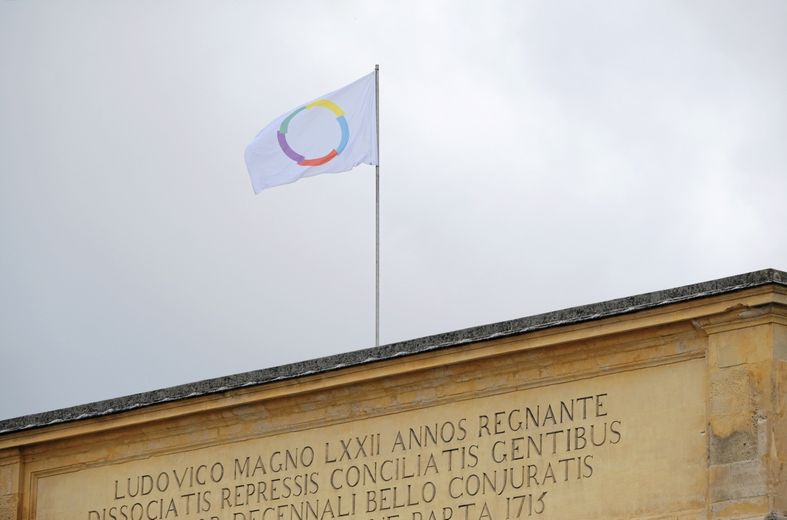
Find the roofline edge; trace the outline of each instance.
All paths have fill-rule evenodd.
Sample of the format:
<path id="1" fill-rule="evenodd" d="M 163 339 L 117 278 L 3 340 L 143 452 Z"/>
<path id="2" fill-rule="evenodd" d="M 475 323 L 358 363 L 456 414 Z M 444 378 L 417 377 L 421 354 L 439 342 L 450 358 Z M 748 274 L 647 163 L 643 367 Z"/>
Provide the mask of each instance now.
<path id="1" fill-rule="evenodd" d="M 126 412 L 151 406 L 311 375 L 473 343 L 512 336 L 530 332 L 618 316 L 678 303 L 773 284 L 787 287 L 787 273 L 776 269 L 764 269 L 739 275 L 580 306 L 413 339 L 279 366 L 173 386 L 167 388 L 12 418 L 0 421 L 0 436 L 13 433 Z"/>

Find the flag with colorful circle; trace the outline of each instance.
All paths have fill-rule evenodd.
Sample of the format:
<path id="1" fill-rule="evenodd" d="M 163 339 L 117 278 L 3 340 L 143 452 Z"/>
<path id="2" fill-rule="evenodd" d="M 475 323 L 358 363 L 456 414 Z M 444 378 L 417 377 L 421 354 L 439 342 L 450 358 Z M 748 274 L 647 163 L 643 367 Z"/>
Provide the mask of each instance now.
<path id="1" fill-rule="evenodd" d="M 362 163 L 373 165 L 378 165 L 375 73 L 371 73 L 340 89 L 320 97 L 283 114 L 264 127 L 246 148 L 245 159 L 254 191 L 258 193 L 264 189 L 290 183 L 304 177 L 325 173 L 335 173 L 348 171 Z"/>

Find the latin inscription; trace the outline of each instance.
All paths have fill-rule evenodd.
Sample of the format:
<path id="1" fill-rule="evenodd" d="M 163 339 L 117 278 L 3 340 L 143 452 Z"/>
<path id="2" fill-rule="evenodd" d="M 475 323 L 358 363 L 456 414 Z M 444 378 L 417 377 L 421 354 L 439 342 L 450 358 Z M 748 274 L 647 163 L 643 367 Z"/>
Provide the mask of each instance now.
<path id="1" fill-rule="evenodd" d="M 211 422 L 209 428 L 227 427 L 228 436 L 248 432 L 244 439 L 222 440 L 222 432 L 201 432 L 199 420 L 177 434 L 190 441 L 212 439 L 212 444 L 150 455 L 130 453 L 123 435 L 117 437 L 118 449 L 103 443 L 95 447 L 95 456 L 84 463 L 55 467 L 33 460 L 28 520 L 561 520 L 565 518 L 629 519 L 705 510 L 707 493 L 706 379 L 704 358 L 472 398 L 461 392 L 456 400 L 433 404 L 433 393 L 424 394 L 425 406 L 386 414 L 383 407 L 399 398 L 394 387 L 381 401 L 378 415 L 341 418 L 325 395 L 295 400 L 292 410 L 246 408 L 238 421 L 228 412 L 224 423 Z M 159 443 L 153 435 L 149 440 L 133 439 L 134 446 L 153 452 Z M 448 382 L 434 390 L 444 396 L 466 382 Z M 279 431 L 263 435 L 267 419 Z M 258 422 L 252 424 L 249 414 L 260 411 Z M 280 430 L 291 420 L 290 430 Z M 336 406 L 348 407 L 345 399 Z"/>
<path id="2" fill-rule="evenodd" d="M 374 520 L 515 520 L 544 516 L 553 506 L 553 498 L 605 472 L 605 455 L 626 442 L 626 420 L 616 412 L 614 395 L 604 392 L 520 405 L 507 397 L 485 402 L 501 404 L 471 415 L 436 416 L 434 420 L 406 422 L 407 414 L 393 415 L 384 428 L 353 432 L 352 426 L 366 426 L 362 421 L 345 428 L 331 428 L 283 435 L 268 443 L 261 440 L 254 451 L 244 450 L 196 462 L 168 466 L 159 470 L 120 474 L 102 484 L 104 498 L 88 505 L 79 517 L 83 520 L 332 520 L 351 519 Z"/>

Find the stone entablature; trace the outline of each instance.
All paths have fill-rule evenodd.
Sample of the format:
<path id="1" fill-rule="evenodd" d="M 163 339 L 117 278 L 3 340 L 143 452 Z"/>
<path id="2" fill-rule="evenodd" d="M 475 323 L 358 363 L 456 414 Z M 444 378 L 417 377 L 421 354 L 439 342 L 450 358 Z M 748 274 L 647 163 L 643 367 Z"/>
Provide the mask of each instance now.
<path id="1" fill-rule="evenodd" d="M 787 273 L 768 270 L 709 282 L 267 370 L 259 371 L 58 411 L 0 422 L 0 520 L 225 520 L 504 520 L 584 518 L 623 519 L 776 519 L 787 510 L 785 388 L 787 370 Z"/>

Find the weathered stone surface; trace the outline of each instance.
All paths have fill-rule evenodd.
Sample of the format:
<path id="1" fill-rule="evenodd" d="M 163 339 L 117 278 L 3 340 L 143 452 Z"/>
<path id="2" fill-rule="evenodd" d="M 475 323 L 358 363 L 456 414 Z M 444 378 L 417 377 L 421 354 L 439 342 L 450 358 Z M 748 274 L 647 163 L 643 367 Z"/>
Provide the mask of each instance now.
<path id="1" fill-rule="evenodd" d="M 0 424 L 0 520 L 196 520 L 541 520 L 601 518 L 608 520 L 675 520 L 776 518 L 785 511 L 785 464 L 787 457 L 787 292 L 784 272 L 764 271 L 715 282 L 579 308 L 270 370 L 238 375 Z"/>
<path id="2" fill-rule="evenodd" d="M 710 442 L 711 464 L 726 464 L 736 462 L 752 460 L 757 455 L 757 439 L 753 432 L 749 431 L 735 431 L 726 437 L 719 437 L 712 433 Z"/>

